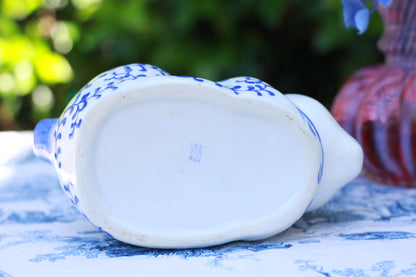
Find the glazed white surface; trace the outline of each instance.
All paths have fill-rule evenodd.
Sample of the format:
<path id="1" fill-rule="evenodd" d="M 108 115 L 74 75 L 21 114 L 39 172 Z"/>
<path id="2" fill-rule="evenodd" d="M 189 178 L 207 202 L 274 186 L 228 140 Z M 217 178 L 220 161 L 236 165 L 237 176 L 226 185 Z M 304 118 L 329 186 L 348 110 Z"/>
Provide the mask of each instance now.
<path id="1" fill-rule="evenodd" d="M 122 241 L 141 246 L 168 248 L 179 248 L 209 246 L 240 239 L 247 240 L 262 239 L 285 230 L 298 220 L 308 208 L 315 209 L 327 202 L 342 186 L 356 175 L 361 167 L 362 157 L 359 145 L 338 129 L 331 116 L 322 105 L 304 96 L 292 96 L 286 97 L 266 83 L 252 77 L 238 77 L 215 83 L 198 77 L 173 76 L 152 65 L 132 64 L 113 69 L 99 75 L 84 87 L 68 105 L 48 138 L 41 139 L 48 125 L 40 123 L 35 131 L 35 149 L 42 149 L 42 157 L 50 155 L 63 189 L 79 211 L 101 230 Z M 288 98 L 301 99 L 298 107 Z M 336 156 L 343 156 L 348 162 L 339 162 Z M 345 171 L 342 166 L 355 164 Z M 50 145 L 41 145 L 50 140 Z M 251 206 L 246 203 L 255 200 Z"/>

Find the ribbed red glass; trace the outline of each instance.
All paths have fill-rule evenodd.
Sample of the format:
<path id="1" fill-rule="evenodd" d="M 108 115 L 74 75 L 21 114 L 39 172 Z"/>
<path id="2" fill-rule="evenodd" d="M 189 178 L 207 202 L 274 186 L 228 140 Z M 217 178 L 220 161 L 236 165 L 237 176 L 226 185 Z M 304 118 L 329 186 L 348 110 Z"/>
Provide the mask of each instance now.
<path id="1" fill-rule="evenodd" d="M 416 0 L 394 0 L 387 8 L 380 7 L 379 11 L 384 23 L 384 33 L 378 44 L 379 49 L 385 54 L 386 58 L 385 64 L 366 67 L 356 72 L 346 80 L 335 100 L 332 109 L 332 113 L 341 126 L 361 143 L 365 153 L 364 172 L 369 178 L 381 182 L 399 186 L 416 187 Z"/>

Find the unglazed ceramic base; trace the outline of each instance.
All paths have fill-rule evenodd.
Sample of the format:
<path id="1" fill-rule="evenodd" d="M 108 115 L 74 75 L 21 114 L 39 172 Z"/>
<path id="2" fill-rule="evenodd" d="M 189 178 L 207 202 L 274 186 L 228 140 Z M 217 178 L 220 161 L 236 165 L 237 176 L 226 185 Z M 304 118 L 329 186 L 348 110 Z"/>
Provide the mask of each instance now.
<path id="1" fill-rule="evenodd" d="M 304 130 L 291 119 L 291 114 L 266 102 L 232 98 L 223 94 L 219 89 L 198 87 L 193 83 L 172 85 L 167 83 L 119 93 L 115 99 L 102 104 L 84 123 L 90 126 L 80 139 L 82 163 L 88 169 L 78 182 L 85 185 L 79 196 L 89 198 L 84 211 L 90 220 L 117 238 L 130 243 L 155 247 L 195 247 L 221 243 L 236 239 L 252 240 L 266 237 L 293 224 L 303 213 L 312 199 L 316 186 L 316 171 L 319 161 L 310 152 L 314 150 L 308 137 L 303 134 Z"/>

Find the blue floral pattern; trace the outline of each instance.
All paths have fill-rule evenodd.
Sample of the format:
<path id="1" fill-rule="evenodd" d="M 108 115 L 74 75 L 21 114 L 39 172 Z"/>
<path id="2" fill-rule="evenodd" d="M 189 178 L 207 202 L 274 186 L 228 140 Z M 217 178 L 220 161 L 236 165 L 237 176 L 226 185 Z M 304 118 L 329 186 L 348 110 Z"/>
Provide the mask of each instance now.
<path id="1" fill-rule="evenodd" d="M 119 85 L 122 83 L 144 77 L 151 77 L 168 76 L 169 74 L 156 66 L 143 64 L 131 64 L 114 69 L 101 74 L 85 85 L 70 103 L 64 111 L 58 124 L 56 135 L 60 139 L 62 135 L 59 131 L 62 126 L 65 126 L 66 121 L 69 119 L 71 131 L 68 136 L 70 140 L 74 135 L 76 129 L 79 129 L 82 123 L 82 118 L 79 117 L 90 101 L 98 99 L 105 93 L 117 90 Z M 105 81 L 97 87 L 93 87 L 94 81 L 98 79 Z"/>
<path id="2" fill-rule="evenodd" d="M 254 93 L 258 96 L 268 95 L 271 96 L 275 96 L 275 89 L 271 86 L 264 82 L 258 79 L 251 77 L 237 77 L 218 82 L 219 85 L 225 84 L 237 95 L 246 93 L 251 94 L 249 93 Z"/>
<path id="3" fill-rule="evenodd" d="M 196 275 L 201 272 L 214 276 L 252 276 L 263 273 L 276 277 L 284 272 L 286 276 L 416 276 L 416 259 L 413 252 L 416 241 L 416 189 L 405 189 L 376 184 L 363 179 L 358 179 L 346 186 L 324 207 L 306 214 L 292 227 L 286 231 L 263 241 L 249 242 L 236 242 L 209 248 L 176 250 L 144 248 L 128 245 L 113 239 L 91 225 L 71 204 L 61 192 L 54 172 L 49 165 L 38 160 L 30 152 L 16 155 L 11 163 L 0 165 L 0 276 L 57 276 L 61 268 L 67 271 L 65 276 L 80 274 L 87 270 L 102 276 L 112 276 L 139 269 L 142 274 L 166 268 L 166 275 L 172 274 L 172 270 L 186 271 Z M 2 135 L 26 137 L 27 143 L 31 144 L 31 134 L 8 134 Z M 21 144 L 6 147 L 15 147 L 16 153 L 25 149 Z M 3 140 L 0 132 L 0 145 Z"/>

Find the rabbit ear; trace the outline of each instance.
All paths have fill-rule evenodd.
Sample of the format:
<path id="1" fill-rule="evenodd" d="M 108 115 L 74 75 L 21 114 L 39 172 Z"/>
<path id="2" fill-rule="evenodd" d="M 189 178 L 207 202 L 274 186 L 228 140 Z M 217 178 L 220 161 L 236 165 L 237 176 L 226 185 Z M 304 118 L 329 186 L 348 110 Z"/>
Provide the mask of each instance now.
<path id="1" fill-rule="evenodd" d="M 324 106 L 317 101 L 307 96 L 296 94 L 286 94 L 285 96 L 307 115 L 313 123 L 317 130 L 320 136 L 323 148 L 324 156 L 324 162 L 322 179 L 319 185 L 314 199 L 308 210 L 308 211 L 316 209 L 327 203 L 332 196 L 340 189 L 354 178 L 360 173 L 363 163 L 363 150 L 356 140 L 343 130 Z"/>

